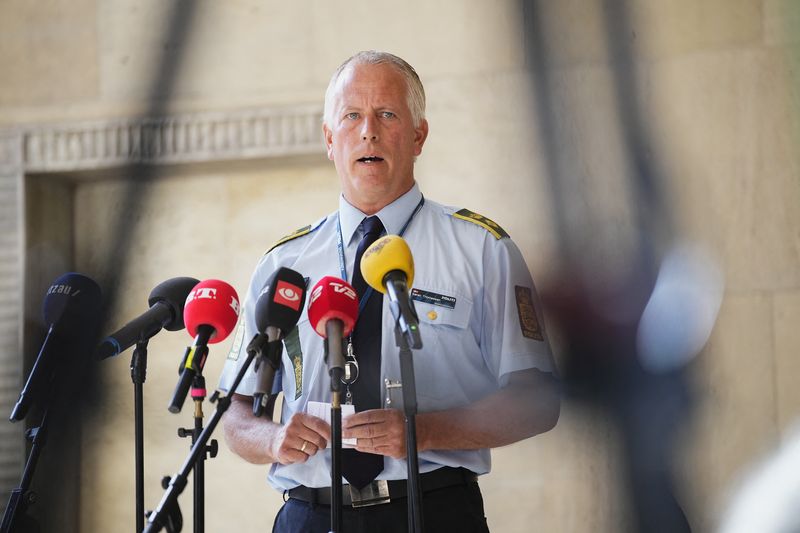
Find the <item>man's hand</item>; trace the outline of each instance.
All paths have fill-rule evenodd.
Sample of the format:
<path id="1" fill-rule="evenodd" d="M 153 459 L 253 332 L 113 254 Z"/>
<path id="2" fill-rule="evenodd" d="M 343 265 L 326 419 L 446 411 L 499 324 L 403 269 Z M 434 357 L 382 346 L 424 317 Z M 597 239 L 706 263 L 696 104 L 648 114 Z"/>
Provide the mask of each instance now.
<path id="1" fill-rule="evenodd" d="M 286 465 L 296 463 L 304 463 L 321 449 L 325 448 L 330 437 L 330 425 L 322 419 L 303 413 L 295 413 L 289 421 L 280 428 L 273 442 L 272 455 L 277 462 Z"/>
<path id="2" fill-rule="evenodd" d="M 403 412 L 396 409 L 374 409 L 355 413 L 342 421 L 343 438 L 357 438 L 356 450 L 363 452 L 383 455 L 398 459 L 406 458 L 405 419 Z"/>

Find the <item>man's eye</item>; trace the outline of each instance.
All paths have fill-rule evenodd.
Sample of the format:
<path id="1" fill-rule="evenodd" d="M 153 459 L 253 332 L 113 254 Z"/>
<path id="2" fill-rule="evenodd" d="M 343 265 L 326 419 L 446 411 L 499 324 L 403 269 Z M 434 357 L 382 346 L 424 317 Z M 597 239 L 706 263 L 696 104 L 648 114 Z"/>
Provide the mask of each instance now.
<path id="1" fill-rule="evenodd" d="M 382 118 L 394 118 L 395 116 L 395 114 L 393 112 L 389 111 L 383 111 L 381 114 Z"/>
<path id="2" fill-rule="evenodd" d="M 346 114 L 346 118 L 349 119 L 353 120 L 358 118 L 358 116 L 359 116 L 357 112 L 351 112 Z"/>

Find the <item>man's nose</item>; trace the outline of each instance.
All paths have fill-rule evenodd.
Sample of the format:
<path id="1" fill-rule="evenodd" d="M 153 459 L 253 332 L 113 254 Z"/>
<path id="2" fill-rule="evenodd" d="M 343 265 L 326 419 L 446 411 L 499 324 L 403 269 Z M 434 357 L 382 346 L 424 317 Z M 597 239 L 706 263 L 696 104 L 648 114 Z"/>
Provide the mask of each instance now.
<path id="1" fill-rule="evenodd" d="M 374 142 L 378 140 L 377 123 L 376 119 L 368 116 L 363 122 L 362 129 L 362 140 L 369 140 Z"/>

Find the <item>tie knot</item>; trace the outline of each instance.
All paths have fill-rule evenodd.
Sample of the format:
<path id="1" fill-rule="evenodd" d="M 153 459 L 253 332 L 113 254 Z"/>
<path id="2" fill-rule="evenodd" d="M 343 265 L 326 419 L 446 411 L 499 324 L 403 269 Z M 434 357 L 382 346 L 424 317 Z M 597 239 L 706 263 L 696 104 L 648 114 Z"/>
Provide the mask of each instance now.
<path id="1" fill-rule="evenodd" d="M 383 231 L 384 227 L 379 217 L 375 216 L 371 216 L 365 218 L 362 223 L 364 231 L 364 238 L 370 238 L 374 241 Z"/>

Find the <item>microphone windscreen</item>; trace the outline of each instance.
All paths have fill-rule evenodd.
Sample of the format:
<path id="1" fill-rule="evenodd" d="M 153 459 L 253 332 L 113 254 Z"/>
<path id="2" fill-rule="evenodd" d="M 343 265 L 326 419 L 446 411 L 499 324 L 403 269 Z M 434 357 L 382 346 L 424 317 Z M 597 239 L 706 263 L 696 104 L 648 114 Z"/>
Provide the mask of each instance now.
<path id="1" fill-rule="evenodd" d="M 101 291 L 99 285 L 92 279 L 79 273 L 71 272 L 64 274 L 55 280 L 48 289 L 43 304 L 43 314 L 45 322 L 48 326 L 58 324 L 61 331 L 66 333 L 85 329 L 86 324 L 94 324 L 99 322 L 101 307 Z"/>
<path id="2" fill-rule="evenodd" d="M 184 319 L 184 307 L 188 296 L 191 291 L 200 281 L 190 277 L 176 277 L 167 280 L 156 286 L 151 292 L 148 299 L 148 303 L 151 308 L 157 303 L 162 303 L 168 306 L 172 313 L 172 320 L 162 326 L 169 331 L 177 331 L 185 328 Z"/>
<path id="3" fill-rule="evenodd" d="M 334 319 L 342 320 L 343 325 L 343 336 L 349 335 L 355 324 L 358 314 L 358 298 L 356 292 L 351 285 L 342 279 L 331 276 L 325 276 L 314 286 L 309 300 L 308 313 L 310 324 L 320 336 L 326 337 L 326 325 L 329 320 Z"/>
<path id="4" fill-rule="evenodd" d="M 184 311 L 184 320 L 188 333 L 193 337 L 197 336 L 198 328 L 204 325 L 211 326 L 215 331 L 208 343 L 212 344 L 220 342 L 226 338 L 235 326 L 239 315 L 240 307 L 238 296 L 234 288 L 222 280 L 208 279 L 197 284 L 190 292 L 186 300 Z"/>
<path id="5" fill-rule="evenodd" d="M 255 312 L 255 319 L 258 332 L 264 333 L 268 327 L 276 327 L 284 334 L 290 331 L 297 323 L 302 313 L 303 306 L 305 302 L 305 280 L 301 274 L 289 268 L 281 267 L 269 277 L 256 303 Z"/>
<path id="6" fill-rule="evenodd" d="M 406 241 L 398 235 L 387 235 L 375 241 L 364 253 L 361 262 L 361 269 L 362 275 L 367 284 L 381 293 L 385 293 L 385 288 L 382 281 L 388 273 L 394 271 L 401 271 L 405 276 L 409 287 L 413 285 L 414 271 L 413 257 Z"/>

